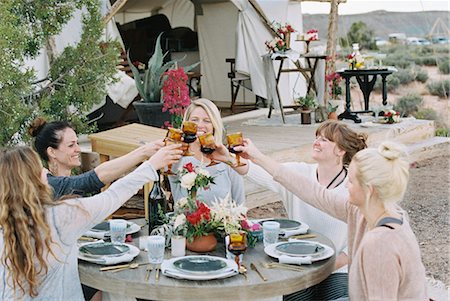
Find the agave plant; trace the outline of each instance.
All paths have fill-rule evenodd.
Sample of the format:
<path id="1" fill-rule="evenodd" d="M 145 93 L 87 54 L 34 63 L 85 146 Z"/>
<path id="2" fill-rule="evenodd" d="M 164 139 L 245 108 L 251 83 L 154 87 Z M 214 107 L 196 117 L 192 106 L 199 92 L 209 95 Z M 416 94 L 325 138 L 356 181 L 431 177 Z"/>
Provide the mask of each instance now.
<path id="1" fill-rule="evenodd" d="M 158 37 L 156 41 L 154 54 L 150 57 L 143 78 L 136 67 L 132 63 L 129 56 L 129 51 L 127 54 L 128 61 L 132 71 L 135 80 L 136 86 L 144 102 L 151 103 L 155 103 L 162 102 L 161 92 L 164 82 L 168 77 L 164 74 L 166 71 L 174 67 L 179 60 L 172 60 L 164 64 L 164 59 L 169 52 L 163 54 L 160 42 L 161 37 L 163 33 L 161 33 Z M 184 67 L 185 72 L 189 71 L 199 64 L 199 62 L 192 65 Z"/>

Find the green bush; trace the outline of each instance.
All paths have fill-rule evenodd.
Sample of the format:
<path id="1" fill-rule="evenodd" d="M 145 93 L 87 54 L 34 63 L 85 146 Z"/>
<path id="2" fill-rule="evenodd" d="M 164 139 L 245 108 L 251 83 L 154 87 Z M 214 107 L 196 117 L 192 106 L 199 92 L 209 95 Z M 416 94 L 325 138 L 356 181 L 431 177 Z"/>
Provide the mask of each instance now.
<path id="1" fill-rule="evenodd" d="M 421 68 L 416 68 L 414 69 L 415 75 L 415 80 L 421 82 L 421 83 L 425 83 L 428 79 L 429 78 L 428 73 L 425 69 Z"/>
<path id="2" fill-rule="evenodd" d="M 405 85 L 409 83 L 414 81 L 415 77 L 415 76 L 413 73 L 412 69 L 399 69 L 398 72 L 395 73 L 390 76 L 394 76 L 398 78 L 401 85 Z"/>
<path id="3" fill-rule="evenodd" d="M 447 80 L 433 81 L 431 82 L 426 85 L 427 89 L 429 90 L 430 94 L 438 96 L 442 98 L 448 98 L 450 94 L 450 79 L 445 79 Z"/>
<path id="4" fill-rule="evenodd" d="M 438 65 L 437 64 L 437 57 L 435 56 L 419 56 L 415 58 L 414 61 L 417 65 L 434 66 Z"/>
<path id="5" fill-rule="evenodd" d="M 434 110 L 430 108 L 423 108 L 418 111 L 412 114 L 416 119 L 431 120 L 437 120 L 438 118 L 437 112 Z"/>
<path id="6" fill-rule="evenodd" d="M 420 95 L 416 93 L 412 93 L 397 99 L 397 103 L 398 104 L 394 105 L 394 110 L 399 111 L 401 116 L 409 116 L 418 111 L 423 102 L 423 97 Z"/>
<path id="7" fill-rule="evenodd" d="M 435 136 L 444 137 L 450 137 L 449 133 L 449 129 L 444 127 L 439 127 L 441 128 L 437 128 L 435 132 Z"/>
<path id="8" fill-rule="evenodd" d="M 449 74 L 450 72 L 450 61 L 449 59 L 445 59 L 438 62 L 438 66 L 439 70 L 442 74 Z"/>
<path id="9" fill-rule="evenodd" d="M 390 92 L 394 92 L 400 85 L 400 81 L 398 77 L 394 73 L 392 74 L 386 78 L 386 82 L 387 90 Z M 378 91 L 378 92 L 382 91 L 382 79 L 379 77 L 378 76 L 374 86 L 374 91 Z"/>

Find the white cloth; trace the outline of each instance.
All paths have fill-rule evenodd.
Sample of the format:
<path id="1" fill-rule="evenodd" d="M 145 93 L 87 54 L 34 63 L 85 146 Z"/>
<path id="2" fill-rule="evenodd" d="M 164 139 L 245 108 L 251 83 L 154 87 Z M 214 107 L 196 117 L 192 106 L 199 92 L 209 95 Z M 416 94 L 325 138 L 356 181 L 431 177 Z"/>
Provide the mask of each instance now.
<path id="1" fill-rule="evenodd" d="M 105 237 L 105 233 L 107 232 L 101 232 L 89 230 L 89 231 L 86 232 L 82 235 L 84 236 L 100 239 L 104 239 Z"/>
<path id="2" fill-rule="evenodd" d="M 157 179 L 157 173 L 147 161 L 123 178 L 116 181 L 105 191 L 92 197 L 69 199 L 54 206 L 48 206 L 46 210 L 47 223 L 50 228 L 52 239 L 54 243 L 52 250 L 56 257 L 44 253 L 44 258 L 48 258 L 47 262 L 48 272 L 39 279 L 40 283 L 38 288 L 39 294 L 33 301 L 40 300 L 84 300 L 81 287 L 78 270 L 78 248 L 77 239 L 84 233 L 102 221 L 116 210 L 132 196 L 137 193 L 144 184 Z M 14 300 L 15 293 L 12 289 L 12 284 L 9 278 L 9 270 L 0 262 L 0 295 L 3 300 Z M 0 232 L 0 253 L 4 253 L 4 241 L 3 232 Z M 26 295 L 22 300 L 31 300 L 30 296 Z"/>
<path id="3" fill-rule="evenodd" d="M 333 243 L 336 250 L 336 254 L 347 251 L 347 224 L 306 203 L 293 194 L 283 186 L 274 180 L 272 176 L 259 166 L 249 162 L 249 169 L 247 176 L 250 180 L 272 191 L 279 193 L 290 219 L 296 220 L 308 224 L 311 229 L 320 233 L 330 239 Z M 312 180 L 317 181 L 316 174 L 317 164 L 308 164 L 304 163 L 291 162 L 282 164 L 289 169 L 306 176 Z M 344 196 L 348 196 L 348 191 L 345 186 L 347 179 L 337 187 L 332 189 L 333 190 Z M 347 272 L 347 265 L 334 272 Z"/>
<path id="4" fill-rule="evenodd" d="M 129 76 L 124 72 L 119 70 L 114 76 L 118 81 L 107 86 L 107 91 L 108 95 L 112 100 L 115 103 L 126 109 L 129 105 L 134 99 L 138 95 L 138 91 L 134 79 Z"/>
<path id="5" fill-rule="evenodd" d="M 280 236 L 287 238 L 294 235 L 304 234 L 307 233 L 308 229 L 306 228 L 297 228 L 299 229 L 285 230 L 280 230 Z"/>
<path id="6" fill-rule="evenodd" d="M 297 257 L 285 255 L 281 255 L 279 258 L 279 263 L 290 264 L 300 265 L 311 264 L 312 262 L 312 260 L 310 256 L 301 257 Z"/>
<path id="7" fill-rule="evenodd" d="M 124 254 L 124 255 L 112 257 L 106 257 L 102 258 L 103 264 L 106 265 L 111 265 L 121 263 L 125 263 L 130 262 L 136 257 L 131 254 Z"/>

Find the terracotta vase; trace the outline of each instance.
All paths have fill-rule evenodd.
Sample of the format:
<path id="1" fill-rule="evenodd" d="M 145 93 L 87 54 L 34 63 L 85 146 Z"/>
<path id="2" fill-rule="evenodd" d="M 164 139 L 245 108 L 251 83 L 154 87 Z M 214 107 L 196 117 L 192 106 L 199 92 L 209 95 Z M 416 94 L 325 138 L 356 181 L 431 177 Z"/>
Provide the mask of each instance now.
<path id="1" fill-rule="evenodd" d="M 209 252 L 215 249 L 217 244 L 217 240 L 214 234 L 215 233 L 209 233 L 208 235 L 204 236 L 195 237 L 193 241 L 192 242 L 186 241 L 186 246 L 188 250 L 195 252 Z"/>
<path id="2" fill-rule="evenodd" d="M 337 120 L 338 120 L 337 113 L 335 112 L 329 112 L 328 115 L 328 119 Z"/>

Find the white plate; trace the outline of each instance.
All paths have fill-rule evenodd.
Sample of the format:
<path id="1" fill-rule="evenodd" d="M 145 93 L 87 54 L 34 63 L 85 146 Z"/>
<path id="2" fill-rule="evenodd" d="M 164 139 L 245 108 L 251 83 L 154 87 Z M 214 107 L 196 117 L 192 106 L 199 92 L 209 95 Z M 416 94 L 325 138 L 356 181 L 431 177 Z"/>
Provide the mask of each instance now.
<path id="1" fill-rule="evenodd" d="M 288 236 L 297 235 L 294 233 L 302 234 L 307 233 L 307 232 L 309 229 L 309 225 L 303 222 L 299 222 L 300 223 L 300 226 L 297 228 L 280 228 L 280 236 L 283 237 L 284 237 L 286 233 L 290 235 Z M 265 219 L 258 219 L 252 220 L 250 221 L 258 223 L 262 225 L 265 221 L 269 221 L 276 220 L 275 218 L 267 218 Z M 288 219 L 284 219 L 287 220 L 288 222 Z M 281 217 L 280 220 L 282 220 Z M 296 221 L 294 222 L 298 222 L 298 221 Z"/>
<path id="2" fill-rule="evenodd" d="M 130 248 L 129 252 L 126 254 L 112 258 L 106 258 L 106 261 L 104 257 L 98 258 L 94 258 L 86 256 L 78 251 L 78 259 L 79 259 L 93 263 L 105 265 L 111 265 L 120 263 L 125 262 L 129 262 L 137 256 L 139 255 L 140 251 L 136 246 L 129 244 L 124 244 L 126 245 Z"/>
<path id="3" fill-rule="evenodd" d="M 141 227 L 137 224 L 133 222 L 127 221 L 127 223 L 128 225 L 126 234 L 133 234 L 139 232 L 141 229 Z M 111 236 L 110 235 L 109 231 L 101 231 L 93 229 L 90 230 L 90 231 L 101 234 L 103 232 L 105 237 Z"/>
<path id="4" fill-rule="evenodd" d="M 264 252 L 271 257 L 278 259 L 281 255 L 287 256 L 287 255 L 280 253 L 276 250 L 276 246 L 286 243 L 287 242 L 281 242 L 269 245 L 264 248 Z M 325 250 L 321 255 L 316 257 L 312 257 L 311 260 L 313 262 L 323 260 L 328 258 L 334 255 L 334 249 L 324 244 L 321 244 L 317 242 L 317 244 L 322 246 L 326 249 Z M 311 241 L 298 240 L 294 240 L 292 241 L 298 242 L 302 242 L 311 243 Z"/>
<path id="5" fill-rule="evenodd" d="M 164 260 L 161 266 L 161 270 L 163 274 L 169 277 L 190 280 L 210 280 L 215 279 L 226 278 L 237 274 L 238 267 L 234 260 L 230 260 L 225 258 L 213 256 L 203 255 L 193 255 L 191 256 L 185 256 L 184 258 L 208 258 L 216 260 L 221 260 L 225 262 L 228 267 L 215 273 L 207 273 L 203 274 L 199 273 L 193 273 L 187 272 L 185 273 L 181 270 L 176 268 L 173 264 L 176 260 L 177 261 L 183 258 L 173 258 L 166 260 Z"/>

